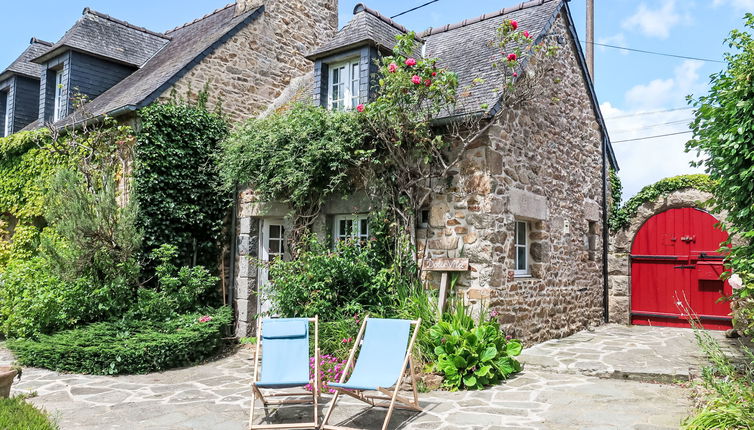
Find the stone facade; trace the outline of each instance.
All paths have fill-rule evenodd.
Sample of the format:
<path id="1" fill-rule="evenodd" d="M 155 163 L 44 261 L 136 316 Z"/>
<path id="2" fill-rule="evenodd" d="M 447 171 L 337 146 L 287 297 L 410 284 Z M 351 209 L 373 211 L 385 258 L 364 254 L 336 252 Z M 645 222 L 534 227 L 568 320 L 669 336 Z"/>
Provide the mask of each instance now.
<path id="1" fill-rule="evenodd" d="M 337 28 L 338 11 L 338 0 L 240 0 L 237 5 L 239 13 L 264 4 L 266 10 L 258 19 L 245 27 L 197 64 L 172 87 L 163 94 L 162 99 L 169 100 L 173 91 L 183 98 L 188 94 L 192 97 L 208 83 L 210 90 L 208 103 L 211 108 L 221 102 L 223 110 L 232 120 L 244 120 L 264 112 L 273 101 L 278 98 L 294 79 L 311 72 L 311 62 L 304 57 L 325 41 L 332 37 Z"/>
<path id="2" fill-rule="evenodd" d="M 566 41 L 555 60 L 554 69 L 562 81 L 553 85 L 542 98 L 504 114 L 490 130 L 486 138 L 486 144 L 468 151 L 459 168 L 453 184 L 444 194 L 436 196 L 430 208 L 429 228 L 421 232 L 428 257 L 468 257 L 472 269 L 459 280 L 457 293 L 467 302 L 495 312 L 507 333 L 531 342 L 563 337 L 592 325 L 600 325 L 603 319 L 602 232 L 603 174 L 602 137 L 583 75 L 576 56 L 575 43 L 560 15 L 550 32 Z M 516 220 L 529 222 L 530 276 L 514 277 L 514 231 Z"/>
<path id="3" fill-rule="evenodd" d="M 609 246 L 608 268 L 609 272 L 608 283 L 609 305 L 609 321 L 613 323 L 630 324 L 631 318 L 631 267 L 630 254 L 634 238 L 645 222 L 653 216 L 674 208 L 701 208 L 701 203 L 713 197 L 710 193 L 694 189 L 683 189 L 671 193 L 666 196 L 643 204 L 632 219 L 628 227 L 611 235 Z M 725 213 L 720 216 L 714 215 L 719 219 L 725 219 Z"/>
<path id="4" fill-rule="evenodd" d="M 553 65 L 562 81 L 552 86 L 544 97 L 503 114 L 475 147 L 468 150 L 453 175 L 450 185 L 437 193 L 428 208 L 428 224 L 417 230 L 418 252 L 426 257 L 465 257 L 470 259 L 470 271 L 460 277 L 455 294 L 477 309 L 488 309 L 497 313 L 503 328 L 508 334 L 533 342 L 562 337 L 603 322 L 603 277 L 602 244 L 603 168 L 602 134 L 577 56 L 576 46 L 566 26 L 566 16 L 558 16 L 550 34 L 562 37 L 563 45 Z M 529 222 L 530 276 L 514 277 L 514 227 L 517 220 Z M 328 232 L 328 218 L 335 214 L 365 213 L 370 210 L 368 200 L 355 196 L 347 200 L 335 199 L 324 207 L 314 230 L 321 234 Z M 287 208 L 256 203 L 249 190 L 241 194 L 239 214 L 242 223 L 257 222 L 259 218 L 285 216 Z M 431 284 L 438 283 L 439 274 L 427 274 Z"/>

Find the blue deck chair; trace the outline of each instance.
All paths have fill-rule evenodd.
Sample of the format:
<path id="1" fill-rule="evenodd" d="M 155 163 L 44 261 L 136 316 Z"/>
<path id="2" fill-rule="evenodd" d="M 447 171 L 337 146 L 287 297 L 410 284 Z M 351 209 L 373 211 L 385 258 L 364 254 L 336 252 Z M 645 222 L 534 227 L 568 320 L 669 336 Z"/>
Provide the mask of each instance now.
<path id="1" fill-rule="evenodd" d="M 320 395 L 318 317 L 313 318 L 265 319 L 257 327 L 257 338 L 252 385 L 252 397 L 249 424 L 249 429 L 316 429 L 318 425 L 318 400 Z M 267 413 L 269 405 L 302 404 L 313 404 L 313 422 L 290 424 L 253 424 L 256 396 L 260 398 Z M 311 383 L 312 392 L 274 392 L 266 397 L 300 397 L 297 399 L 267 400 L 261 389 L 279 390 L 303 387 Z M 309 324 L 314 322 L 314 379 L 310 378 L 310 362 L 309 358 L 310 336 Z M 261 380 L 259 376 L 259 360 L 260 346 L 262 350 Z M 301 396 L 312 397 L 300 399 Z"/>
<path id="2" fill-rule="evenodd" d="M 327 424 L 338 398 L 342 394 L 355 398 L 372 406 L 389 408 L 382 429 L 386 430 L 394 408 L 423 411 L 419 404 L 412 355 L 412 351 L 421 321 L 365 318 L 361 327 L 351 352 L 340 382 L 327 385 L 336 391 L 321 425 L 323 429 L 343 430 L 349 428 Z M 406 376 L 410 377 L 413 399 L 409 399 L 398 394 Z M 360 348 L 358 358 L 349 379 L 345 382 L 346 375 L 353 364 L 356 352 Z M 375 391 L 383 395 L 366 395 L 371 391 Z M 413 325 L 413 334 L 410 332 Z"/>

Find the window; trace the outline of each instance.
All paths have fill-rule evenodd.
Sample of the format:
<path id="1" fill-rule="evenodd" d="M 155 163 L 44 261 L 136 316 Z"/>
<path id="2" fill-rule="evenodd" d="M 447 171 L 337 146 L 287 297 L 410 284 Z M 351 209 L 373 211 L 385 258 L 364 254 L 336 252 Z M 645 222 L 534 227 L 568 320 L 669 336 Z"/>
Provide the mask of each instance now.
<path id="1" fill-rule="evenodd" d="M 328 100 L 328 105 L 331 110 L 349 110 L 355 108 L 359 103 L 360 74 L 359 71 L 359 59 L 346 62 L 329 65 Z"/>
<path id="2" fill-rule="evenodd" d="M 367 241 L 369 237 L 368 214 L 361 214 L 359 215 L 339 215 L 334 217 L 333 236 L 336 241 L 339 241 L 351 239 L 358 239 L 362 241 Z"/>
<path id="3" fill-rule="evenodd" d="M 11 105 L 11 99 L 8 92 L 3 92 L 5 93 L 0 93 L 0 103 L 4 107 L 3 124 L 3 137 L 9 136 L 12 132 Z"/>
<path id="4" fill-rule="evenodd" d="M 516 221 L 515 226 L 515 267 L 514 272 L 515 276 L 529 276 L 529 263 L 528 259 L 529 251 L 529 239 L 528 241 L 529 226 L 527 222 L 523 221 Z"/>
<path id="5" fill-rule="evenodd" d="M 56 121 L 62 119 L 64 109 L 62 104 L 63 102 L 64 87 L 63 84 L 63 69 L 56 71 L 55 78 L 54 99 L 54 103 L 53 120 Z"/>

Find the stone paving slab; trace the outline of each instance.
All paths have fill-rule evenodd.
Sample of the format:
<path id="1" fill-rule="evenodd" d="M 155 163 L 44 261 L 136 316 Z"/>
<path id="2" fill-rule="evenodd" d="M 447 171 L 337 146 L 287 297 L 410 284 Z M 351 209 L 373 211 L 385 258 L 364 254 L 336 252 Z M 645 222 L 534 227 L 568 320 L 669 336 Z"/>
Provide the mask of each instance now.
<path id="1" fill-rule="evenodd" d="M 420 395 L 420 402 L 425 409 L 423 413 L 397 411 L 389 428 L 450 430 L 455 429 L 677 429 L 680 422 L 689 412 L 690 404 L 685 390 L 678 385 L 596 378 L 584 363 L 595 361 L 604 369 L 628 369 L 634 365 L 632 356 L 655 350 L 658 335 L 647 333 L 636 336 L 632 342 L 622 342 L 633 333 L 622 326 L 607 326 L 591 332 L 583 332 L 556 343 L 550 342 L 530 348 L 524 355 L 527 365 L 522 373 L 500 385 L 481 391 L 456 393 L 437 391 Z M 31 402 L 51 412 L 57 419 L 62 430 L 117 429 L 245 429 L 250 403 L 251 350 L 242 349 L 226 357 L 198 366 L 152 374 L 114 377 L 64 374 L 41 369 L 25 369 L 23 379 L 13 387 L 13 394 L 37 392 Z M 367 408 L 347 398 L 335 412 L 333 422 L 366 429 L 380 429 L 385 410 Z M 311 420 L 311 407 L 290 406 L 273 411 L 266 418 L 261 408 L 257 412 L 257 422 L 281 423 Z M 14 359 L 0 344 L 0 364 L 7 364 Z M 565 360 L 575 355 L 577 364 L 571 368 Z M 671 353 L 664 353 L 663 357 L 670 361 Z M 620 361 L 621 351 L 627 362 Z M 684 363 L 691 358 L 681 355 Z M 670 367 L 681 369 L 685 364 Z M 665 342 L 668 348 L 676 344 Z"/>
<path id="2" fill-rule="evenodd" d="M 681 328 L 630 326 L 607 324 L 591 330 L 586 330 L 566 338 L 548 341 L 529 348 L 522 353 L 521 360 L 531 369 L 539 369 L 562 373 L 573 373 L 608 378 L 663 382 L 687 381 L 697 374 L 704 363 L 704 358 L 697 345 L 693 330 Z M 727 352 L 733 355 L 739 354 L 737 348 L 738 340 L 726 339 L 723 332 L 717 331 L 708 332 L 720 343 Z"/>

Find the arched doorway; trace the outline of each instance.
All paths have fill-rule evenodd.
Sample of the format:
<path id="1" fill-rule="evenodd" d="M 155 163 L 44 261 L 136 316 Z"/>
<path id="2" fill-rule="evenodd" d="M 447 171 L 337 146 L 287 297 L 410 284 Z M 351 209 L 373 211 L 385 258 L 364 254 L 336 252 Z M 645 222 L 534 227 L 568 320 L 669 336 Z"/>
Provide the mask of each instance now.
<path id="1" fill-rule="evenodd" d="M 631 324 L 682 327 L 689 327 L 688 318 L 679 307 L 679 302 L 686 302 L 690 309 L 699 316 L 704 326 L 710 329 L 727 329 L 731 327 L 730 307 L 728 303 L 718 301 L 723 294 L 731 295 L 731 287 L 719 278 L 723 271 L 723 257 L 718 251 L 721 243 L 727 240 L 728 234 L 715 227 L 718 220 L 707 212 L 692 208 L 678 208 L 664 211 L 651 217 L 644 223 L 635 236 L 631 250 Z"/>

